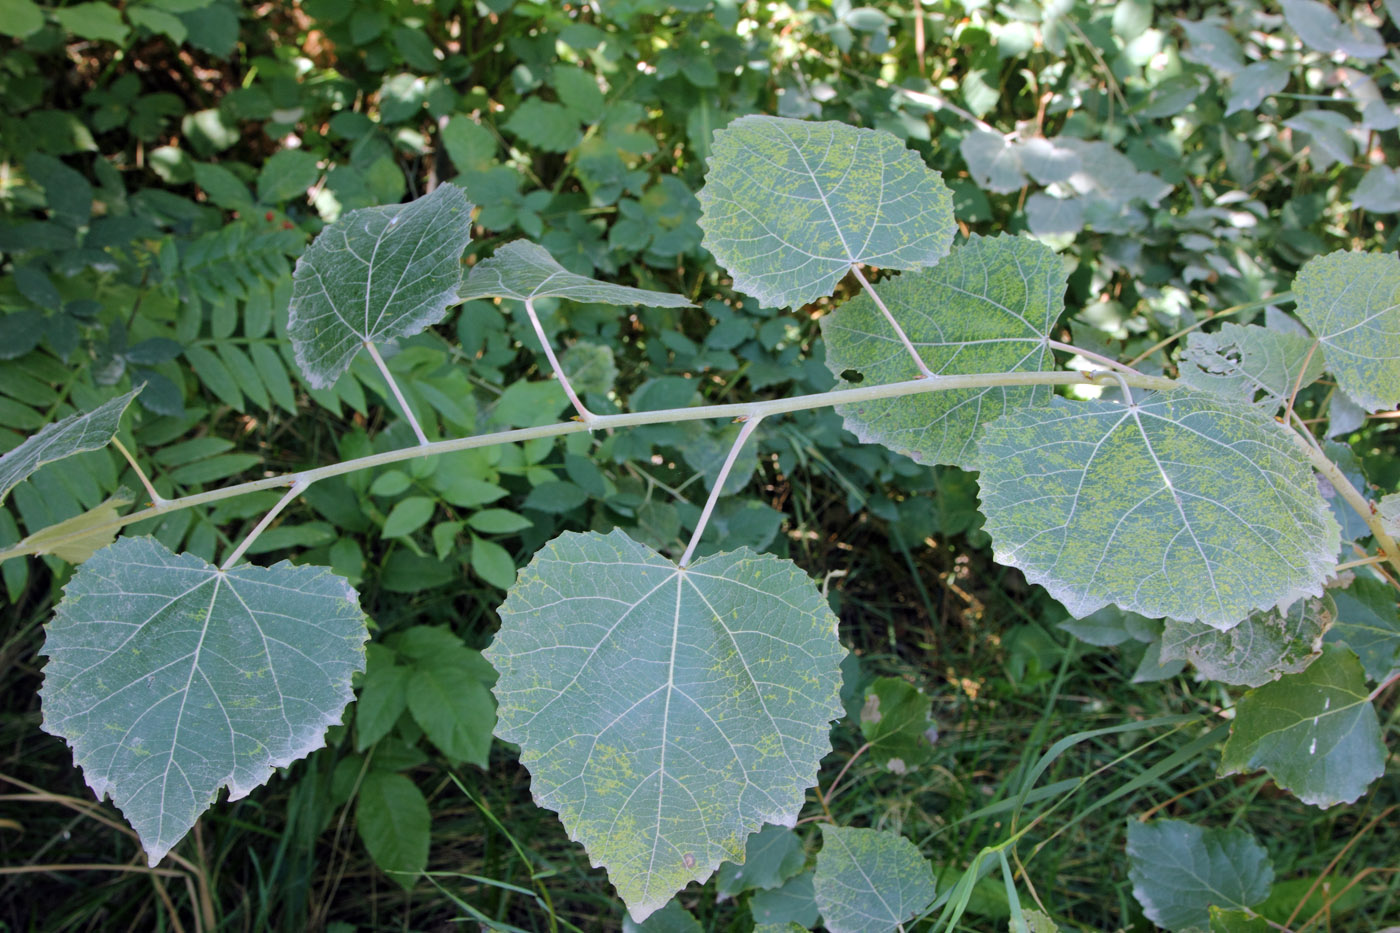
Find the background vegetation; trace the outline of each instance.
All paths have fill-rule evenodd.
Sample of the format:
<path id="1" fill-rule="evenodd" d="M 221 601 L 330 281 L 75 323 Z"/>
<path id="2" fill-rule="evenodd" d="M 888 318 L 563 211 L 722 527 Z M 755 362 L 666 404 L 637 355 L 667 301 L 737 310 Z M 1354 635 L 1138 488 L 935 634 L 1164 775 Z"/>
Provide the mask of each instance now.
<path id="1" fill-rule="evenodd" d="M 780 313 L 733 293 L 700 243 L 696 200 L 712 131 L 746 112 L 840 120 L 892 131 L 946 176 L 965 233 L 1032 232 L 1051 241 L 1073 267 L 1063 328 L 1076 344 L 1170 373 L 1169 336 L 1227 309 L 1239 323 L 1262 316 L 1305 259 L 1340 247 L 1395 251 L 1400 61 L 1393 5 L 1346 4 L 1332 25 L 1266 3 L 918 2 L 854 8 L 848 3 L 617 0 L 591 3 L 157 0 L 45 5 L 0 1 L 0 450 L 54 419 L 146 382 L 124 442 L 153 467 L 163 496 L 412 443 L 371 363 L 362 358 L 328 391 L 303 385 L 283 335 L 293 262 L 319 228 L 352 208 L 402 200 L 452 179 L 480 206 L 472 255 L 527 235 L 576 272 L 691 297 L 695 310 L 574 306 L 545 320 L 595 412 L 823 391 L 833 385 L 815 336 L 826 303 Z M 822 575 L 849 647 L 848 712 L 807 814 L 902 831 L 953 880 L 982 847 L 1008 837 L 1006 800 L 1048 745 L 1071 734 L 1164 714 L 1230 708 L 1232 693 L 1155 660 L 1152 627 L 1111 615 L 1066 628 L 1063 608 L 989 558 L 972 473 L 922 466 L 854 440 L 832 411 L 796 413 L 766 432 L 716 517 L 714 546 L 766 548 Z M 361 720 L 248 800 L 218 806 L 154 873 L 115 810 L 93 800 L 63 743 L 38 730 L 41 630 L 72 568 L 48 558 L 4 563 L 0 627 L 0 921 L 16 930 L 433 930 L 467 917 L 505 929 L 616 929 L 623 915 L 606 882 L 548 812 L 536 808 L 512 749 L 496 742 L 486 769 L 461 762 L 403 714 L 366 744 Z M 360 587 L 383 664 L 425 670 L 438 626 L 475 649 L 490 643 L 501 593 L 524 561 L 559 530 L 620 527 L 659 549 L 682 547 L 733 428 L 668 425 L 492 449 L 317 484 L 256 542 L 257 559 L 326 563 Z M 1258 778 L 1219 781 L 1198 734 L 1157 729 L 1087 737 L 1056 758 L 1043 783 L 1084 787 L 1056 809 L 1033 800 L 1019 819 L 1036 823 L 1013 851 L 1021 882 L 1066 929 L 1151 929 L 1132 896 L 1122 851 L 1125 817 L 1151 813 L 1250 829 L 1270 852 L 1278 878 L 1268 917 L 1289 929 L 1374 930 L 1400 917 L 1395 768 L 1355 807 L 1315 811 Z M 554 421 L 566 404 L 549 383 L 543 353 L 518 309 L 471 302 L 453 323 L 404 342 L 390 362 L 431 436 Z M 36 474 L 0 513 L 0 547 L 139 485 L 116 451 L 103 449 Z M 899 775 L 862 749 L 859 712 L 866 685 L 885 674 L 905 678 L 931 696 L 937 736 L 922 767 Z M 362 803 L 366 774 L 406 774 L 431 809 L 430 878 L 399 884 L 361 844 L 394 810 Z M 227 552 L 278 496 L 270 492 L 131 528 L 211 560 Z M 1351 445 L 1355 469 L 1383 491 L 1400 485 L 1396 418 L 1352 416 L 1334 399 L 1323 432 Z M 743 930 L 767 908 L 754 892 L 716 900 L 713 884 L 681 896 L 709 930 Z M 1004 929 L 1009 910 L 1000 878 L 978 885 L 962 929 Z M 1393 685 L 1378 704 L 1389 737 L 1400 719 Z M 1305 419 L 1328 397 L 1325 385 L 1299 400 Z M 1065 174 L 1070 152 L 1087 170 Z"/>

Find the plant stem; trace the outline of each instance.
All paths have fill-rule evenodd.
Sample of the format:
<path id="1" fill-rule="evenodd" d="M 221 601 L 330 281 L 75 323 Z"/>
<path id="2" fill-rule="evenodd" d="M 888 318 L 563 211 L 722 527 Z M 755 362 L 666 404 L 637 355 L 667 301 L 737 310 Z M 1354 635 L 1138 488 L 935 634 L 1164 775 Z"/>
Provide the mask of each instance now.
<path id="1" fill-rule="evenodd" d="M 526 312 L 556 377 L 560 383 L 584 424 L 590 424 L 597 417 L 585 407 L 569 381 L 546 335 L 531 298 L 525 298 L 524 305 Z"/>
<path id="2" fill-rule="evenodd" d="M 117 437 L 113 436 L 112 442 L 136 473 L 150 499 L 151 506 L 159 505 L 167 501 L 154 488 L 150 480 L 132 455 Z"/>
<path id="3" fill-rule="evenodd" d="M 372 341 L 365 341 L 364 345 L 385 378 L 392 393 L 398 402 L 405 416 L 417 438 L 421 447 L 430 443 L 406 400 L 397 383 Z"/>
<path id="4" fill-rule="evenodd" d="M 262 518 L 227 558 L 220 569 L 226 571 L 233 567 L 251 545 L 287 505 L 306 490 L 314 480 L 298 478 L 292 482 L 291 486 L 283 496 Z"/>
<path id="5" fill-rule="evenodd" d="M 858 280 L 891 325 L 900 340 L 913 359 L 918 369 L 926 379 L 934 376 L 906 333 L 874 289 L 857 264 L 853 263 L 850 268 Z"/>
<path id="6" fill-rule="evenodd" d="M 937 376 L 881 385 L 864 385 L 835 391 L 752 402 L 599 415 L 589 425 L 577 420 L 445 440 L 370 455 L 302 471 L 277 475 L 169 500 L 146 509 L 113 518 L 66 537 L 44 542 L 49 549 L 82 536 L 111 530 L 171 512 L 255 492 L 285 487 L 298 480 L 310 482 L 423 457 L 589 431 L 713 419 L 753 419 L 783 413 L 940 391 L 1003 386 L 1099 385 L 1114 378 L 1140 388 L 1163 391 L 1177 387 L 1175 380 L 1155 376 L 1070 372 L 1004 372 L 1000 373 Z M 0 561 L 36 552 L 22 542 L 0 551 Z"/>
<path id="7" fill-rule="evenodd" d="M 1122 372 L 1142 375 L 1139 371 L 1127 365 L 1107 357 L 1074 345 L 1054 340 L 1047 340 L 1048 344 L 1051 348 L 1074 354 L 1103 365 L 1111 369 L 1117 370 Z"/>
<path id="8" fill-rule="evenodd" d="M 701 538 L 716 504 L 722 493 L 725 482 L 744 445 L 763 417 L 757 416 L 745 421 L 721 468 L 688 544 L 678 564 L 682 569 L 687 566 Z"/>
<path id="9" fill-rule="evenodd" d="M 1135 366 L 1157 351 L 1165 348 L 1181 338 L 1213 321 L 1221 318 L 1264 308 L 1274 304 L 1292 302 L 1294 298 L 1293 291 L 1284 291 L 1268 298 L 1231 307 L 1205 317 L 1160 341 L 1128 362 L 1127 366 Z"/>

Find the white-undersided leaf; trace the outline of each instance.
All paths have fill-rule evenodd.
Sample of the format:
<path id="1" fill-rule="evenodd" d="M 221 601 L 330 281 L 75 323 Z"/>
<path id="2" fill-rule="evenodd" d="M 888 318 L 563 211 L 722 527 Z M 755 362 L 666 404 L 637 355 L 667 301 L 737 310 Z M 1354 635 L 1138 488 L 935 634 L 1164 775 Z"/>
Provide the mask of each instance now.
<path id="1" fill-rule="evenodd" d="M 905 270 L 936 264 L 948 252 L 956 229 L 952 195 L 940 176 L 892 134 L 830 122 L 813 122 L 754 115 L 739 118 L 714 134 L 706 182 L 699 194 L 704 245 L 733 277 L 734 287 L 772 307 L 797 306 L 830 295 L 855 263 Z"/>
<path id="2" fill-rule="evenodd" d="M 445 183 L 410 203 L 356 209 L 323 230 L 296 263 L 287 329 L 299 368 L 313 388 L 328 388 L 346 370 L 365 342 L 377 342 L 413 335 L 442 320 L 448 307 L 457 303 L 462 276 L 461 256 L 470 239 L 472 205 L 459 187 Z"/>
<path id="3" fill-rule="evenodd" d="M 19 543 L 32 554 L 52 554 L 71 564 L 79 564 L 90 558 L 95 551 L 112 543 L 119 528 L 112 526 L 98 530 L 86 530 L 115 519 L 119 512 L 134 501 L 132 492 L 123 487 L 119 492 L 92 509 L 71 518 L 42 529 Z"/>
<path id="4" fill-rule="evenodd" d="M 1189 386 L 1212 392 L 1230 399 L 1248 399 L 1271 412 L 1282 406 L 1297 388 L 1305 388 L 1320 378 L 1324 370 L 1324 354 L 1313 339 L 1258 326 L 1226 323 L 1217 331 L 1209 333 L 1195 332 L 1189 335 L 1186 347 L 1179 361 L 1180 381 Z"/>
<path id="5" fill-rule="evenodd" d="M 693 303 L 679 295 L 611 284 L 570 272 L 560 264 L 542 247 L 527 240 L 516 240 L 499 247 L 492 256 L 474 265 L 460 291 L 461 300 L 498 297 L 519 300 L 559 297 L 582 302 L 669 308 L 691 307 Z"/>
<path id="6" fill-rule="evenodd" d="M 75 414 L 47 425 L 0 457 L 0 505 L 11 489 L 44 465 L 79 453 L 104 448 L 118 432 L 122 415 L 135 397 L 141 392 L 142 386 L 108 400 L 91 411 Z"/>
<path id="7" fill-rule="evenodd" d="M 1061 259 L 1047 246 L 1029 238 L 1002 235 L 992 238 L 973 236 L 935 267 L 876 282 L 875 289 L 931 370 L 940 376 L 1010 371 L 1042 371 L 1056 368 L 1047 336 L 1062 311 L 1066 277 Z M 979 389 L 928 392 L 894 399 L 873 400 L 837 407 L 847 429 L 863 441 L 878 443 L 923 463 L 974 467 L 976 441 L 983 425 L 1007 411 L 1048 402 L 1049 387 L 992 387 Z M 849 370 L 860 374 L 859 385 L 876 385 L 916 379 L 920 375 L 907 351 L 869 294 L 861 293 L 821 320 L 828 369 L 838 377 Z"/>
<path id="8" fill-rule="evenodd" d="M 1400 537 L 1400 493 L 1391 493 L 1382 497 L 1378 505 L 1377 512 L 1384 530 L 1393 537 Z"/>
<path id="9" fill-rule="evenodd" d="M 935 896 L 935 882 L 931 865 L 911 842 L 897 832 L 858 828 L 844 828 L 822 823 L 822 848 L 818 855 L 814 882 L 816 900 L 825 927 L 832 933 L 887 933 L 926 909 Z"/>
<path id="10" fill-rule="evenodd" d="M 985 191 L 1004 194 L 1017 191 L 1028 183 L 1023 171 L 1017 148 L 1007 136 L 999 132 L 977 129 L 965 136 L 959 145 L 960 153 L 975 183 Z"/>
<path id="11" fill-rule="evenodd" d="M 1084 227 L 1084 202 L 1077 197 L 1058 198 L 1039 192 L 1028 197 L 1025 207 L 1026 220 L 1031 233 L 1037 236 L 1048 236 L 1076 234 Z"/>
<path id="12" fill-rule="evenodd" d="M 558 812 L 570 837 L 584 844 L 594 865 L 604 867 L 635 920 L 642 921 L 688 883 L 707 879 L 723 861 L 742 860 L 747 837 L 768 822 L 792 827 L 829 745 L 829 724 L 844 713 L 839 700 L 841 648 L 836 633 L 837 621 L 809 577 L 789 561 L 743 549 L 698 558 L 685 570 L 618 530 L 606 535 L 566 533 L 548 543 L 522 572 L 499 611 L 502 627 L 485 656 L 497 668 L 498 738 L 521 745 L 521 762 L 531 771 L 535 802 Z"/>
<path id="13" fill-rule="evenodd" d="M 1162 638 L 1161 659 L 1187 659 L 1204 677 L 1224 683 L 1257 687 L 1275 680 L 1283 675 L 1301 672 L 1321 654 L 1324 634 L 1336 618 L 1336 608 L 1331 597 L 1325 594 L 1320 598 L 1309 597 L 1299 600 L 1285 610 L 1273 609 L 1253 613 L 1236 627 L 1224 632 L 1202 623 L 1167 620 Z"/>
<path id="14" fill-rule="evenodd" d="M 1254 407 L 1186 388 L 1168 393 L 1134 392 L 1135 402 L 1052 400 L 1050 407 L 1011 412 L 989 425 L 980 446 L 981 500 L 996 560 L 1022 569 L 1030 581 L 1041 584 L 1074 615 L 1081 618 L 1110 603 L 1151 618 L 1168 617 L 1230 629 L 1254 610 L 1289 604 L 1305 595 L 1318 596 L 1334 564 L 1341 533 L 1314 481 L 1310 463 L 1287 429 Z"/>
<path id="15" fill-rule="evenodd" d="M 1211 905 L 1244 910 L 1268 898 L 1274 874 L 1267 851 L 1248 832 L 1235 828 L 1206 828 L 1183 821 L 1162 819 L 1147 823 L 1130 819 L 1127 830 L 1127 852 L 1134 895 L 1151 921 L 1173 932 L 1208 925 Z"/>
<path id="16" fill-rule="evenodd" d="M 1220 776 L 1266 770 L 1276 783 L 1306 803 L 1323 808 L 1356 801 L 1384 771 L 1385 748 L 1376 709 L 1369 700 L 1363 669 L 1354 652 L 1343 647 L 1330 645 L 1306 670 L 1250 691 L 1239 702 L 1219 768 Z"/>
<path id="17" fill-rule="evenodd" d="M 1348 396 L 1370 412 L 1400 406 L 1400 262 L 1395 255 L 1339 251 L 1307 261 L 1295 279 L 1296 313 L 1324 345 L 1327 366 Z"/>
<path id="18" fill-rule="evenodd" d="M 1325 637 L 1326 643 L 1341 642 L 1351 649 L 1359 658 L 1368 679 L 1375 682 L 1384 681 L 1400 668 L 1400 607 L 1397 603 L 1395 590 L 1384 581 L 1359 576 L 1345 590 L 1332 590 L 1337 609 L 1337 620 Z"/>
<path id="19" fill-rule="evenodd" d="M 352 586 L 325 568 L 280 563 L 268 568 L 243 565 L 225 572 L 192 555 L 176 555 L 153 538 L 122 538 L 93 555 L 73 576 L 46 631 L 44 681 L 41 691 L 44 730 L 66 740 L 96 797 L 111 796 L 139 836 L 153 866 L 184 836 L 225 785 L 233 801 L 266 782 L 275 768 L 286 766 L 323 746 L 327 727 L 338 723 L 352 696 L 351 674 L 364 669 L 367 622 Z"/>

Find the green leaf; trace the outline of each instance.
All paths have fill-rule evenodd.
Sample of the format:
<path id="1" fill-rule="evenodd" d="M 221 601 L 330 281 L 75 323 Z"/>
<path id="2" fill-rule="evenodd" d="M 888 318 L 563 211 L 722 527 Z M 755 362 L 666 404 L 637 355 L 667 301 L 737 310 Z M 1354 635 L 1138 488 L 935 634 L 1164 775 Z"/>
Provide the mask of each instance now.
<path id="1" fill-rule="evenodd" d="M 436 500 L 429 497 L 415 496 L 407 498 L 396 503 L 387 516 L 382 531 L 384 537 L 389 538 L 409 535 L 426 523 L 436 510 Z"/>
<path id="2" fill-rule="evenodd" d="M 904 774 L 929 762 L 938 733 L 931 717 L 931 699 L 900 677 L 883 677 L 875 680 L 867 687 L 859 718 L 862 733 L 871 747 L 871 753 L 882 766 L 897 774 Z"/>
<path id="3" fill-rule="evenodd" d="M 735 288 L 758 299 L 766 306 L 797 306 L 832 293 L 837 283 L 858 263 L 893 269 L 913 269 L 935 264 L 947 253 L 956 229 L 951 194 L 939 175 L 890 133 L 857 128 L 834 122 L 813 122 L 754 115 L 739 118 L 715 133 L 705 185 L 699 193 L 704 245 L 732 275 Z"/>
<path id="4" fill-rule="evenodd" d="M 619 374 L 612 348 L 606 344 L 579 341 L 565 350 L 560 359 L 561 369 L 579 394 L 612 392 Z"/>
<path id="5" fill-rule="evenodd" d="M 693 306 L 683 296 L 611 284 L 569 272 L 542 247 L 527 240 L 516 240 L 502 246 L 490 257 L 473 266 L 459 296 L 464 301 L 480 298 L 496 297 L 520 300 L 559 297 L 582 302 L 674 308 Z"/>
<path id="6" fill-rule="evenodd" d="M 131 491 L 124 488 L 94 508 L 64 521 L 44 528 L 24 539 L 21 543 L 35 554 L 52 554 L 71 564 L 79 564 L 90 558 L 96 550 L 111 544 L 115 538 L 118 529 L 114 526 L 99 530 L 86 530 L 117 518 L 118 511 L 133 503 Z"/>
<path id="7" fill-rule="evenodd" d="M 450 759 L 466 761 L 482 768 L 487 768 L 495 718 L 494 708 L 488 687 L 470 666 L 429 663 L 416 669 L 407 686 L 407 704 L 415 720 L 432 742 Z"/>
<path id="8" fill-rule="evenodd" d="M 4 501 L 10 490 L 45 464 L 64 459 L 78 453 L 104 448 L 117 433 L 123 413 L 142 388 L 139 387 L 103 403 L 91 411 L 72 415 L 43 427 L 20 444 L 0 457 L 0 504 Z"/>
<path id="9" fill-rule="evenodd" d="M 751 915 L 756 924 L 755 931 L 765 924 L 793 924 L 804 930 L 814 927 L 819 919 L 814 887 L 814 871 L 807 871 L 792 878 L 776 889 L 755 891 L 750 897 L 749 906 Z"/>
<path id="10" fill-rule="evenodd" d="M 622 925 L 623 933 L 703 933 L 703 926 L 673 898 L 661 909 L 653 913 L 643 922 L 637 922 L 630 916 L 625 916 Z"/>
<path id="11" fill-rule="evenodd" d="M 1337 612 L 1335 625 L 1325 634 L 1326 643 L 1343 642 L 1357 654 L 1368 678 L 1376 682 L 1384 681 L 1400 667 L 1400 607 L 1397 603 L 1395 591 L 1390 585 L 1379 580 L 1359 577 L 1344 590 L 1333 591 Z"/>
<path id="12" fill-rule="evenodd" d="M 1274 876 L 1267 852 L 1247 831 L 1233 828 L 1206 828 L 1176 820 L 1156 820 L 1148 824 L 1130 819 L 1127 830 L 1127 848 L 1133 892 L 1149 920 L 1173 932 L 1208 925 L 1210 905 L 1244 909 L 1267 899 Z"/>
<path id="13" fill-rule="evenodd" d="M 735 896 L 745 891 L 756 889 L 765 890 L 778 888 L 786 881 L 802 871 L 806 857 L 801 841 L 794 831 L 785 827 L 770 824 L 748 837 L 742 863 L 724 862 L 719 868 L 716 883 L 716 892 L 722 897 Z"/>
<path id="14" fill-rule="evenodd" d="M 1024 910 L 1023 915 L 1029 933 L 1059 933 L 1061 928 L 1054 922 L 1052 918 L 1039 911 L 1033 910 Z"/>
<path id="15" fill-rule="evenodd" d="M 1321 653 L 1324 633 L 1336 617 L 1336 608 L 1330 596 L 1304 598 L 1282 611 L 1276 608 L 1254 613 L 1234 628 L 1224 632 L 1203 623 L 1167 619 L 1162 639 L 1161 660 L 1186 659 L 1205 677 L 1225 683 L 1256 687 L 1278 679 L 1281 675 L 1303 671 Z"/>
<path id="16" fill-rule="evenodd" d="M 476 531 L 488 534 L 508 534 L 532 527 L 533 521 L 507 509 L 494 508 L 479 510 L 467 518 L 467 524 Z"/>
<path id="17" fill-rule="evenodd" d="M 935 897 L 935 884 L 931 865 L 914 845 L 897 832 L 843 827 L 821 824 L 823 846 L 818 855 L 815 879 L 815 898 L 825 926 L 832 933 L 885 933 L 924 911 Z"/>
<path id="18" fill-rule="evenodd" d="M 192 555 L 176 555 L 152 538 L 122 538 L 84 563 L 71 578 L 48 630 L 43 653 L 49 658 L 41 691 L 45 730 L 68 741 L 88 783 L 99 798 L 110 795 L 137 832 L 153 866 L 183 837 L 224 786 L 239 800 L 282 768 L 323 746 L 326 728 L 338 723 L 352 695 L 351 674 L 363 669 L 367 622 L 351 586 L 324 568 L 280 563 L 268 568 L 244 565 L 225 572 Z"/>
<path id="19" fill-rule="evenodd" d="M 1308 460 L 1288 430 L 1254 408 L 1190 390 L 1167 393 L 1140 392 L 1132 404 L 1102 400 L 1074 402 L 1054 397 L 1050 407 L 1011 412 L 989 425 L 980 446 L 982 502 L 997 561 L 1021 568 L 1032 582 L 1043 584 L 1074 616 L 1084 617 L 1110 602 L 1143 616 L 1202 621 L 1224 631 L 1255 610 L 1288 604 L 1304 595 L 1319 595 L 1339 548 L 1339 530 L 1317 488 Z"/>
<path id="20" fill-rule="evenodd" d="M 742 858 L 746 837 L 768 822 L 792 826 L 829 745 L 828 724 L 842 713 L 839 699 L 841 647 L 836 637 L 837 621 L 806 575 L 789 561 L 744 550 L 699 558 L 685 570 L 617 530 L 607 535 L 565 533 L 545 546 L 523 571 L 500 611 L 502 627 L 486 656 L 498 669 L 499 738 L 520 744 L 537 802 L 558 812 L 571 838 L 583 843 L 595 864 L 604 866 L 635 920 L 643 920 L 692 880 L 704 880 L 724 861 Z"/>
<path id="21" fill-rule="evenodd" d="M 43 27 L 44 23 L 43 10 L 30 0 L 0 0 L 0 34 L 23 38 Z"/>
<path id="22" fill-rule="evenodd" d="M 347 213 L 321 233 L 296 264 L 288 325 L 297 363 L 313 388 L 327 388 L 346 370 L 363 343 L 413 335 L 440 321 L 449 306 L 456 303 L 461 277 L 461 254 L 470 238 L 471 205 L 457 187 L 444 183 L 429 194 L 407 204 L 358 209 Z"/>
<path id="23" fill-rule="evenodd" d="M 1354 252 L 1337 252 L 1309 260 L 1294 280 L 1297 314 L 1324 345 L 1327 365 L 1343 390 L 1369 412 L 1400 406 L 1400 263 L 1393 254 L 1373 254 Z"/>
<path id="24" fill-rule="evenodd" d="M 316 155 L 301 149 L 285 149 L 276 153 L 266 160 L 259 174 L 257 184 L 258 200 L 265 204 L 276 204 L 304 197 L 320 176 Z"/>
<path id="25" fill-rule="evenodd" d="M 1209 910 L 1210 926 L 1210 933 L 1270 933 L 1274 928 L 1265 918 L 1251 912 L 1228 910 L 1212 905 Z"/>
<path id="26" fill-rule="evenodd" d="M 875 288 L 931 370 L 940 375 L 1055 369 L 1048 336 L 1063 308 L 1066 278 L 1062 262 L 1048 246 L 1027 238 L 1004 236 L 985 238 L 974 236 L 934 268 L 881 281 Z M 838 407 L 847 428 L 864 442 L 876 442 L 923 463 L 943 463 L 971 468 L 981 427 L 1006 411 L 1046 403 L 1051 395 L 1048 387 L 997 387 L 980 389 L 931 392 L 902 398 L 870 401 Z M 820 321 L 827 346 L 827 368 L 839 377 L 849 370 L 861 374 L 861 386 L 917 379 L 920 374 L 882 313 L 868 294 L 860 294 Z"/>
<path id="27" fill-rule="evenodd" d="M 581 135 L 579 121 L 573 113 L 562 104 L 545 101 L 537 97 L 530 97 L 521 102 L 511 114 L 504 124 L 504 128 L 534 148 L 550 152 L 566 152 L 579 142 Z"/>
<path id="28" fill-rule="evenodd" d="M 1357 800 L 1371 783 L 1383 774 L 1385 753 L 1378 717 L 1368 697 L 1362 667 L 1353 652 L 1329 645 L 1318 659 L 1304 671 L 1248 692 L 1240 701 L 1220 763 L 1221 776 L 1265 769 L 1277 784 L 1307 803 L 1324 808 Z"/>
<path id="29" fill-rule="evenodd" d="M 1284 16 L 1288 24 L 1308 46 L 1326 53 L 1341 52 L 1354 58 L 1365 60 L 1379 59 L 1386 54 L 1387 47 L 1380 34 L 1369 26 L 1342 22 L 1332 8 L 1319 0 L 1281 0 Z"/>
<path id="30" fill-rule="evenodd" d="M 507 550 L 494 542 L 473 536 L 470 561 L 472 568 L 478 576 L 486 582 L 501 589 L 509 589 L 516 582 L 517 570 L 514 560 Z"/>
<path id="31" fill-rule="evenodd" d="M 1233 399 L 1247 399 L 1272 412 L 1285 403 L 1296 390 L 1312 384 L 1322 375 L 1324 365 L 1322 348 L 1314 349 L 1314 342 L 1301 335 L 1250 325 L 1244 326 L 1226 323 L 1215 333 L 1192 332 L 1180 360 L 1180 380 L 1187 385 Z"/>
<path id="32" fill-rule="evenodd" d="M 385 770 L 372 769 L 366 773 L 360 786 L 356 810 L 356 822 L 358 834 L 376 865 L 406 890 L 411 889 L 428 862 L 431 815 L 426 801 L 418 787 L 406 776 Z"/>
<path id="33" fill-rule="evenodd" d="M 393 653 L 378 645 L 370 645 L 367 651 L 366 673 L 355 708 L 355 751 L 362 752 L 389 733 L 407 707 L 407 688 L 411 669 L 395 661 Z"/>
<path id="34" fill-rule="evenodd" d="M 52 10 L 52 14 L 63 29 L 85 39 L 122 43 L 130 31 L 123 21 L 119 10 L 114 6 L 99 2 L 85 2 Z"/>

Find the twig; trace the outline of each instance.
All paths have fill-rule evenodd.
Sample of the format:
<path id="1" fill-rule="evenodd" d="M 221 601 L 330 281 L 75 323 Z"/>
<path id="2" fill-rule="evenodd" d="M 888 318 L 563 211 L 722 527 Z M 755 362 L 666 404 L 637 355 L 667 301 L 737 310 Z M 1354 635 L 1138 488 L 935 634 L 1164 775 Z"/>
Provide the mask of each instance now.
<path id="1" fill-rule="evenodd" d="M 1235 306 L 1213 313 L 1170 335 L 1129 361 L 1127 365 L 1135 366 L 1159 350 L 1163 349 L 1183 337 L 1218 319 L 1268 307 L 1274 304 L 1292 302 L 1294 297 L 1292 291 L 1286 291 L 1268 298 Z"/>
<path id="2" fill-rule="evenodd" d="M 851 270 L 890 324 L 914 361 L 920 372 L 925 378 L 934 376 L 902 327 L 896 320 L 893 315 L 868 280 L 860 270 L 857 264 L 852 263 Z"/>
<path id="3" fill-rule="evenodd" d="M 685 551 L 678 563 L 682 569 L 687 566 L 702 536 L 729 474 L 744 444 L 762 419 L 761 415 L 745 421 L 721 468 Z"/>
<path id="4" fill-rule="evenodd" d="M 570 400 L 582 421 L 586 424 L 591 424 L 597 417 L 584 405 L 570 383 L 553 349 L 535 309 L 531 298 L 525 298 L 524 305 L 526 312 L 556 377 Z"/>
<path id="5" fill-rule="evenodd" d="M 416 436 L 420 445 L 429 445 L 429 441 L 408 404 L 406 399 L 373 342 L 365 340 L 364 345 L 386 380 L 391 391 L 398 402 L 405 416 Z"/>

